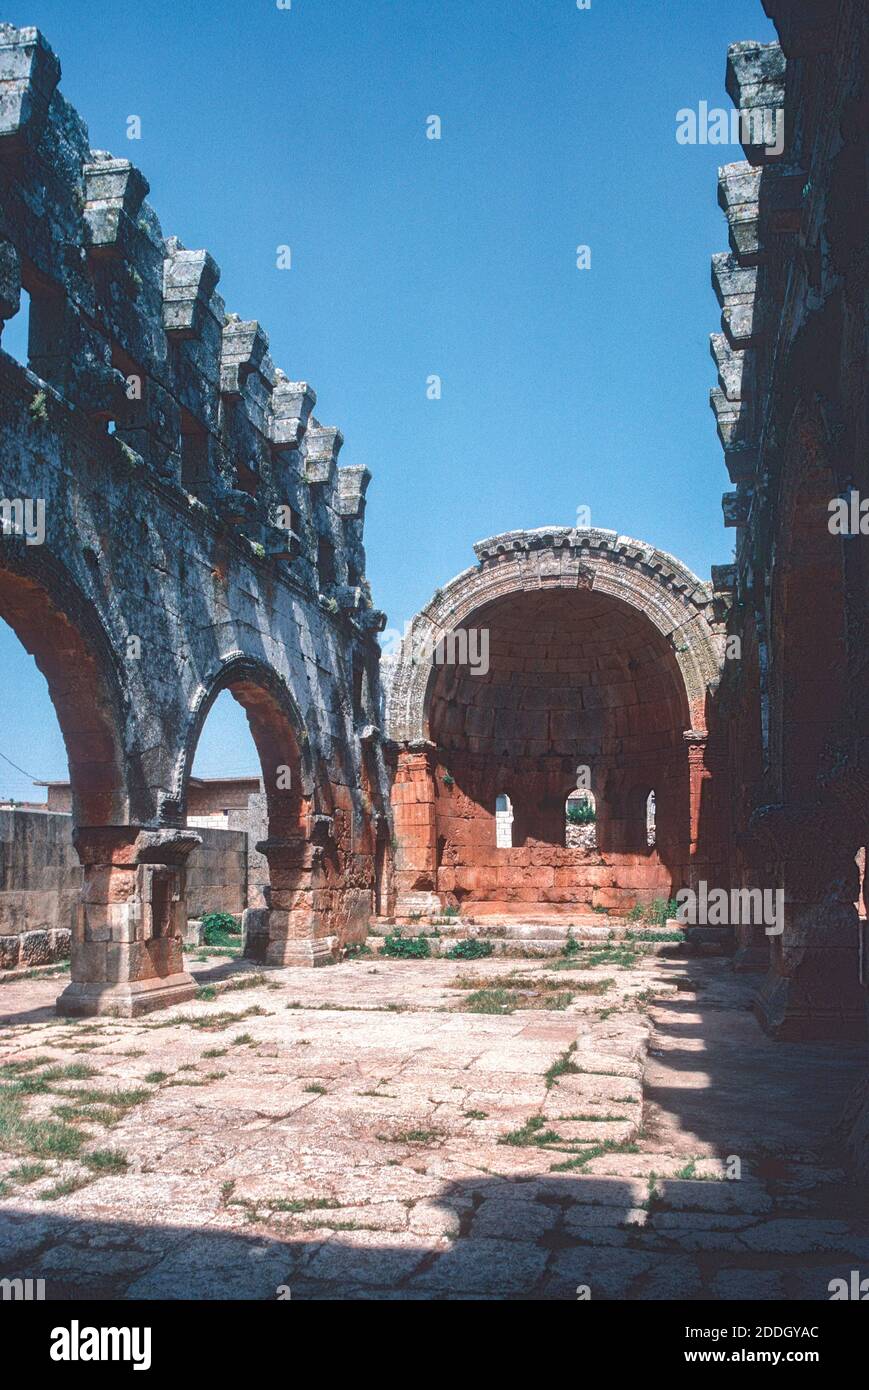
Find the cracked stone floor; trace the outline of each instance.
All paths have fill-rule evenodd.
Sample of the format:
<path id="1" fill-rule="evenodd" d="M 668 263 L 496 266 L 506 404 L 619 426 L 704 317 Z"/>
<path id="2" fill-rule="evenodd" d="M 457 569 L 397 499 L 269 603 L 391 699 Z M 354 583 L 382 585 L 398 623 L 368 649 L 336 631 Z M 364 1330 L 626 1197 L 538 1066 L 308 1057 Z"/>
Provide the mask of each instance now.
<path id="1" fill-rule="evenodd" d="M 869 1265 L 867 1198 L 837 1168 L 830 1132 L 866 1065 L 864 1049 L 832 1044 L 787 1045 L 764 1038 L 747 1007 L 755 979 L 734 974 L 726 960 L 683 960 L 636 946 L 587 950 L 567 960 L 396 961 L 368 955 L 324 970 L 267 970 L 217 954 L 191 961 L 201 998 L 136 1021 L 56 1019 L 52 1004 L 66 980 L 56 971 L 0 980 L 0 1277 L 44 1278 L 47 1298 L 298 1299 L 573 1299 L 586 1287 L 593 1299 L 829 1299 L 828 1281 Z"/>

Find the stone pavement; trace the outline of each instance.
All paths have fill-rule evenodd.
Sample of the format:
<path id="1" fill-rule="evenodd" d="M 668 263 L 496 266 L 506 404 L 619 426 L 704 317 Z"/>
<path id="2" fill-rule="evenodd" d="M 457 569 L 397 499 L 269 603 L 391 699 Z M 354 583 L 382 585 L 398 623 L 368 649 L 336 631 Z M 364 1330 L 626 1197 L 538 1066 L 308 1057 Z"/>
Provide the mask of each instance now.
<path id="1" fill-rule="evenodd" d="M 274 1299 L 281 1288 L 294 1298 L 573 1299 L 586 1286 L 593 1299 L 827 1299 L 829 1279 L 869 1271 L 869 1222 L 864 1198 L 835 1166 L 829 1132 L 866 1066 L 860 1047 L 773 1043 L 761 1033 L 746 1007 L 753 983 L 720 960 L 668 958 L 622 943 L 556 961 L 393 961 L 370 955 L 323 970 L 267 969 L 217 956 L 193 965 L 201 998 L 136 1021 L 57 1019 L 52 1009 L 62 978 L 4 978 L 0 996 L 0 1277 L 42 1277 L 49 1298 Z"/>

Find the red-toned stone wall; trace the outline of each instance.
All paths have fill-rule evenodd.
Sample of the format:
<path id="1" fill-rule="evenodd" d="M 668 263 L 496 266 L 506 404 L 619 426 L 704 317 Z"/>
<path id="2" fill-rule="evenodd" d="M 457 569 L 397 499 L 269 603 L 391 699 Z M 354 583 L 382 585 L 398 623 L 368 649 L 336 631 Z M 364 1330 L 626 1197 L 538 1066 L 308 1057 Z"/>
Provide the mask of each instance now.
<path id="1" fill-rule="evenodd" d="M 402 846 L 406 878 L 399 891 L 436 892 L 440 900 L 478 911 L 578 910 L 584 906 L 625 910 L 640 900 L 669 896 L 688 881 L 690 853 L 698 835 L 697 814 L 690 814 L 693 752 L 685 738 L 689 711 L 672 645 L 642 614 L 615 597 L 586 590 L 519 593 L 487 605 L 475 615 L 472 626 L 489 633 L 489 670 L 475 672 L 470 665 L 435 667 L 429 710 L 430 751 L 402 755 L 393 796 L 397 835 Z M 565 846 L 565 800 L 584 775 L 597 801 L 597 850 L 572 849 Z M 514 812 L 513 848 L 496 848 L 495 803 L 502 792 L 510 796 Z M 646 802 L 651 789 L 657 796 L 657 846 L 646 844 Z M 706 775 L 701 750 L 694 782 L 699 806 L 699 782 Z"/>

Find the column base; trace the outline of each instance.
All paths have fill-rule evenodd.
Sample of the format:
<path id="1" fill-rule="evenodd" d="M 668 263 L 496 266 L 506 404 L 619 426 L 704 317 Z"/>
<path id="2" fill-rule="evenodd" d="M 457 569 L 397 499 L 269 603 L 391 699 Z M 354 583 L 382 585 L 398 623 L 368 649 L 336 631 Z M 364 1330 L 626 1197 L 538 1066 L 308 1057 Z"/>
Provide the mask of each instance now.
<path id="1" fill-rule="evenodd" d="M 282 967 L 294 966 L 315 967 L 331 964 L 335 961 L 334 948 L 337 938 L 333 936 L 323 938 L 311 939 L 273 939 L 269 941 L 265 956 L 265 963 L 271 966 Z"/>
<path id="2" fill-rule="evenodd" d="M 58 998 L 55 1007 L 58 1015 L 70 1017 L 103 1016 L 122 1018 L 133 1018 L 192 999 L 196 991 L 196 983 L 185 971 L 170 976 L 113 984 L 93 983 L 70 983 Z"/>

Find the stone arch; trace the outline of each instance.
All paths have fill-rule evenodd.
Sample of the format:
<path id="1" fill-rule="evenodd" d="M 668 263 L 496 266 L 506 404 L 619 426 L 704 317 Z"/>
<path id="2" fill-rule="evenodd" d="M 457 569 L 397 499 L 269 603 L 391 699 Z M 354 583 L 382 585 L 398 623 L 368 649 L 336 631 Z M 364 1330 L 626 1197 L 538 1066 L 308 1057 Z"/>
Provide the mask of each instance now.
<path id="1" fill-rule="evenodd" d="M 474 548 L 481 563 L 462 572 L 433 598 L 411 623 L 411 639 L 403 645 L 389 695 L 389 724 L 392 737 L 410 742 L 427 737 L 428 701 L 434 666 L 426 658 L 448 634 L 466 624 L 476 611 L 496 598 L 534 589 L 590 589 L 616 597 L 643 614 L 671 643 L 683 678 L 689 727 L 705 730 L 707 694 L 710 684 L 719 679 L 724 637 L 712 614 L 712 591 L 675 558 L 644 543 L 608 531 L 542 528 L 533 531 L 513 532 L 478 543 Z"/>
<path id="2" fill-rule="evenodd" d="M 163 812 L 184 820 L 187 788 L 198 741 L 211 708 L 220 693 L 227 689 L 244 708 L 260 761 L 265 796 L 267 828 L 265 838 L 256 845 L 268 863 L 270 883 L 266 892 L 267 908 L 248 912 L 248 954 L 272 964 L 318 964 L 331 956 L 335 942 L 327 903 L 338 871 L 336 838 L 329 800 L 329 785 L 312 763 L 309 733 L 287 682 L 268 664 L 238 651 L 226 656 L 195 693 L 171 796 Z"/>
<path id="3" fill-rule="evenodd" d="M 500 876 L 518 902 L 526 888 L 521 871 L 541 863 L 540 849 L 561 846 L 564 863 L 554 854 L 555 898 L 569 908 L 574 861 L 580 851 L 564 846 L 565 773 L 571 770 L 570 756 L 594 769 L 594 792 L 605 813 L 598 823 L 598 850 L 626 858 L 624 808 L 626 794 L 641 775 L 661 785 L 669 778 L 673 824 L 668 838 L 669 860 L 649 865 L 646 842 L 642 846 L 649 885 L 638 870 L 635 887 L 665 889 L 686 882 L 696 857 L 702 786 L 706 779 L 707 701 L 720 672 L 724 638 L 713 612 L 712 590 L 672 557 L 614 532 L 546 528 L 496 537 L 475 546 L 480 565 L 461 574 L 434 597 L 414 621 L 395 670 L 388 701 L 388 728 L 416 782 L 413 798 L 404 791 L 395 811 L 400 824 L 406 803 L 414 801 L 413 830 L 397 836 L 407 849 L 398 868 L 405 896 L 419 911 L 452 890 L 426 843 L 450 820 L 456 828 L 473 821 L 489 798 L 489 783 L 507 771 L 516 778 L 516 738 L 501 750 L 500 696 L 493 692 L 488 703 L 474 674 L 505 684 L 524 681 L 521 644 L 545 641 L 534 625 L 547 626 L 545 663 L 524 683 L 542 688 L 522 694 L 521 773 L 530 776 L 523 786 L 523 827 L 533 859 L 504 866 Z M 591 679 L 553 674 L 584 669 L 581 662 L 559 664 L 560 633 L 554 614 L 574 625 L 612 624 L 619 671 L 628 702 L 640 699 L 632 688 L 645 679 L 643 725 L 622 709 L 624 742 L 632 744 L 628 766 L 617 765 L 611 754 L 621 737 L 610 704 L 610 676 L 595 676 L 607 689 L 600 691 Z M 593 716 L 573 723 L 569 698 L 551 698 L 556 685 L 570 686 L 572 680 Z M 605 861 L 598 879 L 616 891 L 597 895 L 602 904 L 617 905 L 627 888 L 615 884 Z M 644 732 L 654 733 L 655 701 L 663 707 L 661 737 L 639 748 Z M 461 778 L 437 770 L 443 749 L 463 769 Z M 486 625 L 492 626 L 492 675 L 483 668 Z M 488 828 L 472 829 L 464 839 L 488 843 Z M 549 725 L 534 724 L 536 709 Z M 602 757 L 602 737 L 610 752 Z"/>
<path id="4" fill-rule="evenodd" d="M 0 546 L 0 617 L 8 623 L 45 677 L 67 751 L 73 802 L 73 817 L 75 826 L 122 824 L 148 803 L 137 759 L 124 753 L 126 706 L 119 663 L 98 613 L 61 562 L 42 545 L 30 547 L 16 538 L 3 537 Z"/>
<path id="5" fill-rule="evenodd" d="M 227 689 L 244 708 L 261 763 L 265 793 L 270 802 L 270 813 L 281 819 L 285 808 L 301 795 L 315 809 L 316 785 L 308 735 L 302 715 L 286 681 L 267 663 L 240 652 L 234 652 L 223 658 L 199 685 L 190 703 L 190 714 L 175 772 L 172 794 L 162 807 L 162 818 L 184 817 L 187 788 L 198 743 L 207 718 L 218 696 Z M 289 788 L 278 788 L 277 769 L 284 766 L 292 767 L 294 785 Z M 290 798 L 283 795 L 283 791 L 291 791 Z"/>

